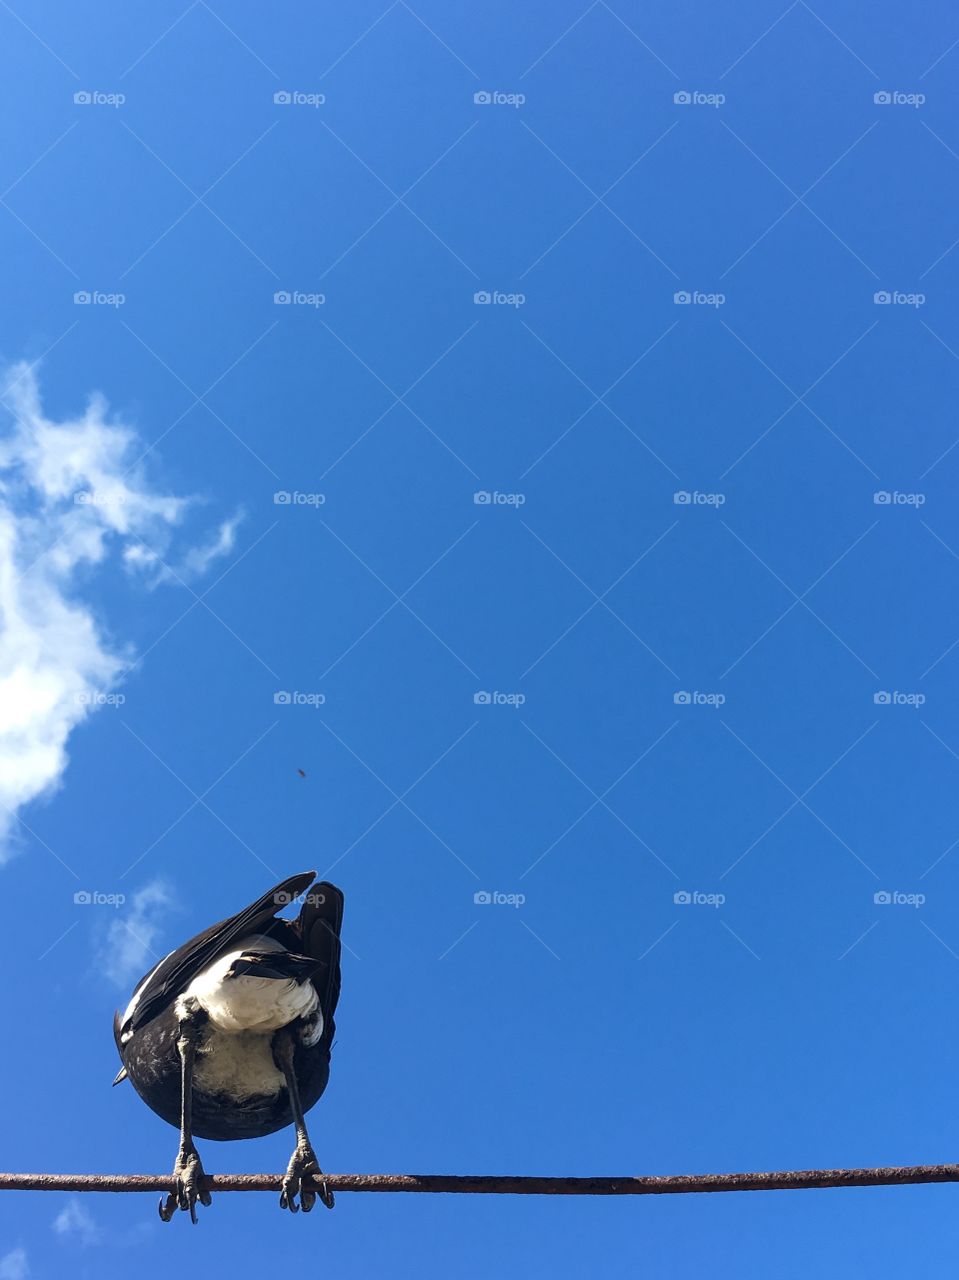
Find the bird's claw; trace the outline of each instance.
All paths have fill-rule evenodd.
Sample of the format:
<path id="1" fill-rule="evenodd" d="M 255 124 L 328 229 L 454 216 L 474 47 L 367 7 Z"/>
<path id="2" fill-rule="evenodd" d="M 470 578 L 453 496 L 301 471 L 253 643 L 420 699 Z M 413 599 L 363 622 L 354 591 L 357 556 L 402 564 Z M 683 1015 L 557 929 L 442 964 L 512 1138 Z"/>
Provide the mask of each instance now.
<path id="1" fill-rule="evenodd" d="M 280 1207 L 296 1214 L 301 1207 L 304 1212 L 309 1212 L 313 1207 L 318 1197 L 327 1208 L 333 1209 L 334 1197 L 326 1183 L 314 1152 L 308 1143 L 298 1144 L 290 1160 L 287 1171 L 283 1179 L 280 1200 Z M 304 1181 L 316 1177 L 319 1181 L 319 1191 L 304 1185 Z M 295 1202 L 298 1193 L 300 1203 Z"/>
<path id="2" fill-rule="evenodd" d="M 201 1183 L 205 1176 L 198 1152 L 194 1148 L 185 1151 L 181 1149 L 177 1157 L 172 1176 L 174 1185 L 173 1191 L 159 1202 L 158 1209 L 161 1220 L 168 1223 L 178 1209 L 189 1213 L 193 1223 L 197 1224 L 196 1205 L 197 1201 L 207 1207 L 213 1202 L 210 1193 L 202 1188 Z"/>

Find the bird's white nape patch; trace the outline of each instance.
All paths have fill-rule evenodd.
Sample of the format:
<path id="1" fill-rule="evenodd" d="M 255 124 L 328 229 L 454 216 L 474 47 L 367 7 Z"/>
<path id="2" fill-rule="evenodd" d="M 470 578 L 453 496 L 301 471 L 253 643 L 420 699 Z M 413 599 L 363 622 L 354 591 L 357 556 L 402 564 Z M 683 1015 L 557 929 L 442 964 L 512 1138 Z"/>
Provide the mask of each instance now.
<path id="1" fill-rule="evenodd" d="M 227 978 L 227 974 L 234 962 L 247 950 L 282 952 L 287 950 L 274 939 L 261 935 L 251 935 L 237 942 L 235 949 L 220 957 L 196 976 L 184 993 L 184 997 L 195 999 L 208 1015 L 213 1026 L 219 1030 L 236 1033 L 245 1032 L 267 1033 L 275 1031 L 300 1018 L 310 1017 L 318 1007 L 318 996 L 311 982 L 298 983 L 293 979 L 260 978 L 247 975 Z"/>

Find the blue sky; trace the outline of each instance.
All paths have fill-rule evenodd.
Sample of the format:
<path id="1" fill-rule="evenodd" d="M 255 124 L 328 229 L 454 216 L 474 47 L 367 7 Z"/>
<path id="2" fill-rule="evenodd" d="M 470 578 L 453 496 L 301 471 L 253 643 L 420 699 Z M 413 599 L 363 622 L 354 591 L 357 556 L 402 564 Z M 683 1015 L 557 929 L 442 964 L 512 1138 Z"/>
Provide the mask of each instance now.
<path id="1" fill-rule="evenodd" d="M 597 3 L 307 6 L 196 3 L 52 9 L 18 0 L 2 9 L 6 138 L 2 187 L 4 419 L 0 444 L 0 789 L 6 896 L 7 1169 L 165 1172 L 177 1137 L 127 1090 L 113 1091 L 112 1013 L 150 960 L 286 875 L 313 866 L 346 891 L 344 983 L 331 1087 L 309 1119 L 319 1157 L 330 1171 L 587 1174 L 666 1173 L 937 1162 L 959 1157 L 953 1008 L 958 982 L 959 421 L 958 18 L 951 6 Z M 184 1258 L 251 1276 L 311 1258 L 338 1275 L 633 1275 L 638 1265 L 677 1276 L 933 1273 L 959 1246 L 951 1186 L 642 1200 L 342 1196 L 335 1212 L 285 1220 L 271 1196 L 220 1197 L 198 1226 L 159 1223 L 153 1197 L 4 1196 L 0 1202 L 0 1278 L 166 1274 Z M 208 1171 L 281 1169 L 291 1137 L 202 1148 Z"/>

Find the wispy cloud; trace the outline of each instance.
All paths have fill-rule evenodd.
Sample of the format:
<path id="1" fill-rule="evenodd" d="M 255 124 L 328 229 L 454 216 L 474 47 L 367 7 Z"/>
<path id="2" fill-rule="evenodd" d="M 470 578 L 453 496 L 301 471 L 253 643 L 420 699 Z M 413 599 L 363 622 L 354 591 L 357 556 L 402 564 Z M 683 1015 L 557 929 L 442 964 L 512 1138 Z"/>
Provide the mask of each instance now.
<path id="1" fill-rule="evenodd" d="M 203 575 L 214 561 L 228 555 L 234 548 L 236 537 L 236 530 L 242 517 L 237 515 L 222 523 L 214 536 L 206 542 L 188 551 L 181 564 L 189 577 L 198 577 Z"/>
<path id="2" fill-rule="evenodd" d="M 186 552 L 181 559 L 170 564 L 153 548 L 141 542 L 128 546 L 124 552 L 124 560 L 128 566 L 150 571 L 150 585 L 186 583 L 203 575 L 213 563 L 233 550 L 236 539 L 236 530 L 242 519 L 242 515 L 238 514 L 224 521 L 209 539 Z"/>
<path id="3" fill-rule="evenodd" d="M 117 918 L 112 920 L 100 951 L 99 966 L 109 979 L 123 987 L 140 978 L 160 958 L 154 945 L 162 927 L 163 915 L 175 903 L 171 891 L 161 879 L 155 879 L 133 894 L 129 909 L 122 909 Z"/>
<path id="4" fill-rule="evenodd" d="M 72 730 L 101 704 L 103 694 L 117 684 L 133 655 L 122 642 L 106 636 L 104 626 L 82 594 L 92 569 L 107 567 L 118 548 L 129 570 L 144 572 L 148 582 L 194 577 L 233 547 L 237 518 L 223 523 L 211 541 L 181 555 L 179 569 L 169 574 L 162 565 L 177 561 L 168 551 L 174 527 L 181 522 L 190 500 L 157 492 L 151 486 L 138 459 L 143 450 L 133 429 L 110 418 L 104 398 L 95 395 L 79 415 L 56 422 L 45 416 L 34 368 L 20 363 L 7 372 L 0 400 L 11 420 L 0 436 L 0 862 L 11 852 L 21 806 L 57 790 L 67 765 L 67 743 Z"/>
<path id="5" fill-rule="evenodd" d="M 100 1239 L 100 1230 L 88 1209 L 76 1198 L 71 1198 L 54 1219 L 53 1228 L 58 1235 L 76 1240 L 83 1246 L 95 1245 Z"/>
<path id="6" fill-rule="evenodd" d="M 20 1246 L 0 1257 L 0 1280 L 27 1280 L 30 1274 L 28 1259 L 25 1249 Z"/>

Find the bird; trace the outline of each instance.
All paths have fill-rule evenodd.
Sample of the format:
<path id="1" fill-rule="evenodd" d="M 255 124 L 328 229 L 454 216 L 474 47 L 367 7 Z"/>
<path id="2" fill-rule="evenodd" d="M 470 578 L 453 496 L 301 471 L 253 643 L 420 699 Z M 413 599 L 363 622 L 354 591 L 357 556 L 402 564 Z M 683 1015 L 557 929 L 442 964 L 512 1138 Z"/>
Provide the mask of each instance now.
<path id="1" fill-rule="evenodd" d="M 147 1106 L 181 1132 L 172 1178 L 173 1190 L 158 1203 L 161 1220 L 169 1222 L 179 1208 L 197 1222 L 196 1205 L 212 1203 L 194 1137 L 225 1142 L 263 1136 L 294 1124 L 297 1142 L 281 1185 L 280 1208 L 309 1213 L 318 1197 L 330 1209 L 334 1202 L 311 1143 L 304 1117 L 322 1095 L 328 1082 L 340 981 L 340 936 L 344 898 L 341 889 L 306 872 L 288 877 L 246 908 L 206 929 L 166 956 L 140 980 L 125 1011 L 114 1015 L 114 1036 L 122 1063 L 113 1085 L 128 1079 Z M 301 906 L 296 919 L 278 918 L 278 911 L 298 901 Z"/>

